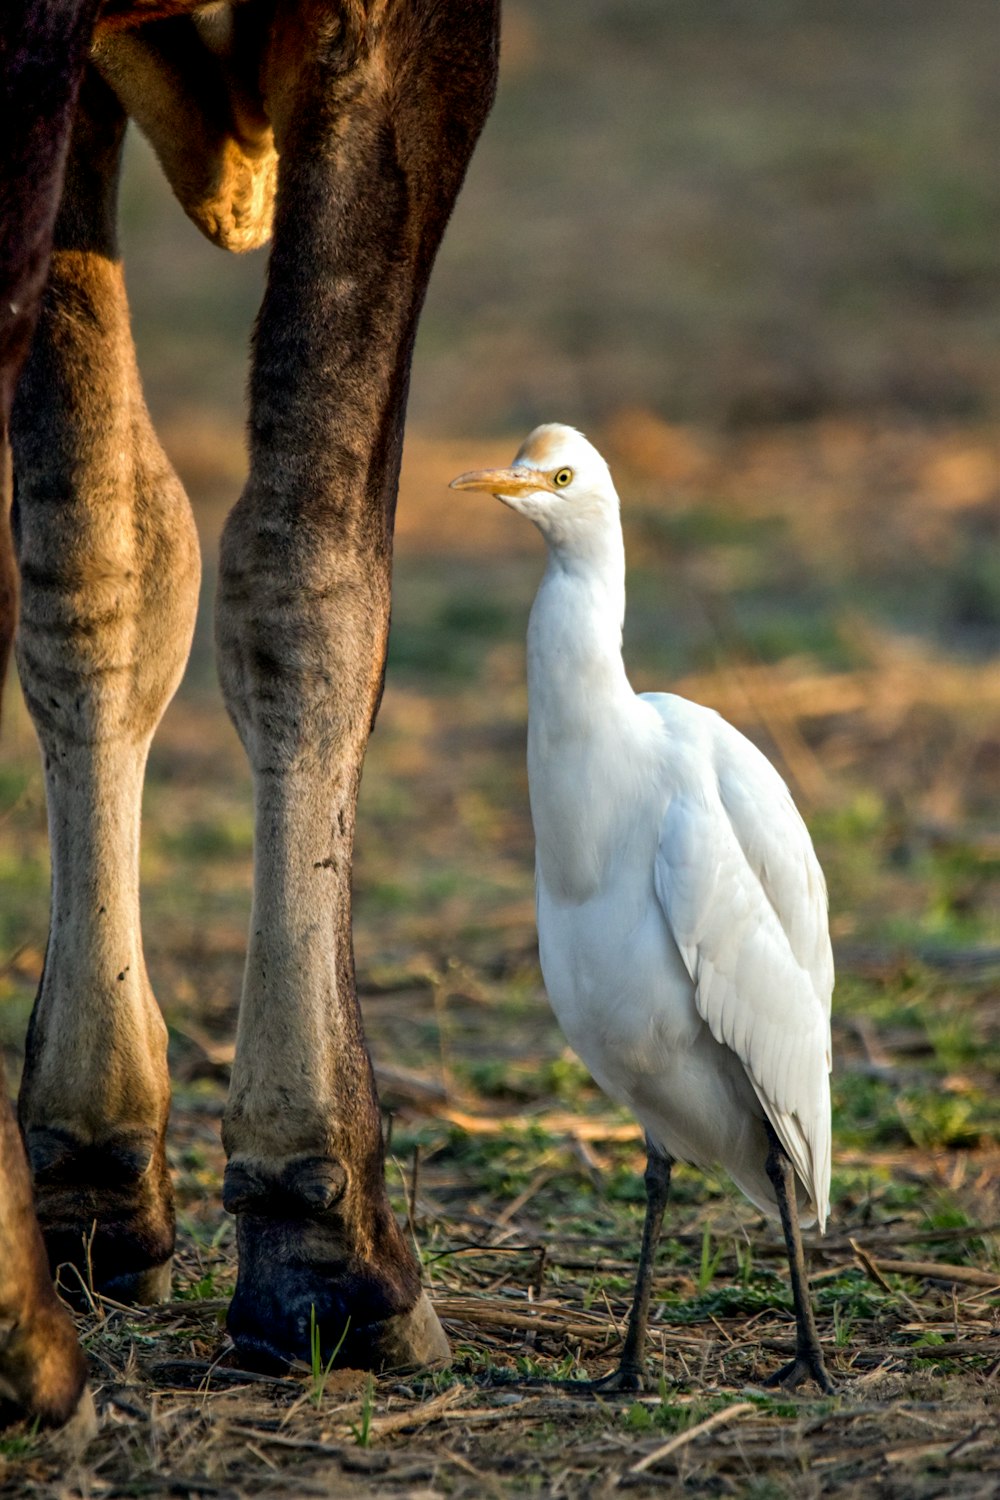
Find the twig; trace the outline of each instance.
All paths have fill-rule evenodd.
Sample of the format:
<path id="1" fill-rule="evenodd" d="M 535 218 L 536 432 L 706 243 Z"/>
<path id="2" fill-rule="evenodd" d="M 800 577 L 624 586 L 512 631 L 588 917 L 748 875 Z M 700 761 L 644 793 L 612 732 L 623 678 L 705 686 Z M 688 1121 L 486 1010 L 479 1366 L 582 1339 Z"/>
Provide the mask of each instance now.
<path id="1" fill-rule="evenodd" d="M 457 1383 L 437 1396 L 419 1405 L 403 1411 L 372 1420 L 370 1427 L 371 1438 L 377 1438 L 412 1427 L 425 1425 L 435 1420 L 445 1411 L 456 1404 L 466 1393 L 465 1387 Z"/>
<path id="2" fill-rule="evenodd" d="M 850 1244 L 860 1264 L 870 1278 L 887 1294 L 892 1295 L 892 1289 L 879 1269 L 877 1263 L 861 1246 L 851 1239 Z"/>
<path id="3" fill-rule="evenodd" d="M 434 1111 L 438 1117 L 461 1128 L 471 1135 L 498 1134 L 507 1131 L 536 1129 L 541 1122 L 551 1134 L 576 1135 L 579 1139 L 619 1142 L 634 1141 L 638 1147 L 642 1139 L 638 1127 L 635 1123 L 619 1123 L 567 1113 L 524 1114 L 501 1117 L 491 1117 L 476 1115 L 454 1108 L 445 1108 Z"/>
<path id="4" fill-rule="evenodd" d="M 604 1320 L 596 1318 L 585 1322 L 579 1313 L 575 1319 L 562 1316 L 553 1305 L 535 1303 L 533 1312 L 521 1312 L 509 1303 L 484 1306 L 476 1297 L 435 1298 L 435 1310 L 441 1318 L 477 1326 L 496 1327 L 511 1331 L 531 1331 L 565 1337 L 572 1337 L 599 1343 L 607 1341 L 612 1332 Z"/>
<path id="5" fill-rule="evenodd" d="M 949 1281 L 953 1283 L 964 1283 L 1000 1292 L 1000 1277 L 997 1273 L 983 1271 L 977 1268 L 945 1263 L 889 1259 L 882 1259 L 877 1264 L 880 1272 Z M 868 1255 L 867 1261 L 874 1267 L 876 1262 Z"/>
<path id="6" fill-rule="evenodd" d="M 631 1466 L 627 1472 L 630 1475 L 644 1472 L 660 1461 L 688 1444 L 696 1438 L 723 1425 L 728 1424 L 747 1412 L 754 1410 L 754 1404 L 750 1402 L 739 1402 L 714 1413 L 703 1421 L 675 1436 Z"/>
<path id="7" fill-rule="evenodd" d="M 154 1363 L 148 1367 L 148 1373 L 155 1379 L 166 1383 L 172 1375 L 198 1377 L 199 1381 L 208 1377 L 216 1377 L 231 1384 L 261 1384 L 298 1388 L 300 1382 L 286 1376 L 270 1375 L 222 1365 L 217 1362 L 179 1358 Z"/>
<path id="8" fill-rule="evenodd" d="M 529 1183 L 497 1216 L 495 1225 L 506 1227 L 517 1214 L 554 1176 L 558 1175 L 553 1168 L 543 1168 L 533 1176 Z"/>
<path id="9" fill-rule="evenodd" d="M 339 1458 L 343 1456 L 344 1450 L 343 1445 L 334 1445 L 317 1440 L 289 1438 L 240 1424 L 229 1424 L 229 1430 L 242 1436 L 252 1439 L 256 1442 L 291 1450 L 309 1451 L 331 1457 Z"/>

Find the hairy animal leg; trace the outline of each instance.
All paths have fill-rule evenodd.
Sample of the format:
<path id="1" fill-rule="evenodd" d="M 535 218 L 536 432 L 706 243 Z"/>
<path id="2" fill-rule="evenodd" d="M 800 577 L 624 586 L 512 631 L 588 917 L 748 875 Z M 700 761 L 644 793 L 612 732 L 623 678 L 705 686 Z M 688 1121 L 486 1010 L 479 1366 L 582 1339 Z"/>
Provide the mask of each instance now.
<path id="1" fill-rule="evenodd" d="M 14 387 L 33 331 L 45 278 L 73 110 L 97 0 L 80 0 L 63 6 L 56 17 L 43 0 L 16 0 L 7 7 L 0 75 L 0 114 L 7 127 L 0 167 L 0 341 L 0 687 L 1 691 L 16 617 L 16 574 L 8 518 L 12 488 L 8 434 Z M 71 1421 L 81 1437 L 95 1427 L 92 1399 L 86 1387 L 86 1364 L 69 1316 L 52 1289 L 45 1249 L 36 1223 L 29 1173 L 0 1062 L 0 1427 L 19 1417 L 53 1426 Z"/>
<path id="2" fill-rule="evenodd" d="M 125 120 L 118 101 L 94 73 L 84 80 L 56 230 L 49 288 L 14 407 L 14 532 L 21 577 L 21 613 L 16 648 L 21 683 L 43 750 L 53 875 L 50 933 L 41 983 L 30 1025 L 19 1113 L 35 1183 L 38 1212 L 52 1267 L 71 1262 L 83 1278 L 120 1299 L 150 1300 L 167 1293 L 175 1217 L 163 1145 L 169 1101 L 165 1027 L 147 980 L 140 935 L 138 867 L 141 790 L 150 737 L 182 673 L 192 635 L 199 571 L 196 536 L 186 497 L 153 435 L 139 385 L 114 230 L 116 188 Z"/>
<path id="3" fill-rule="evenodd" d="M 834 1385 L 826 1369 L 811 1303 L 797 1208 L 794 1169 L 772 1126 L 767 1122 L 769 1149 L 766 1165 L 767 1174 L 775 1190 L 787 1249 L 796 1320 L 796 1351 L 794 1359 L 764 1382 L 769 1386 L 780 1386 L 792 1391 L 806 1379 L 812 1378 L 824 1393 L 833 1394 Z"/>
<path id="4" fill-rule="evenodd" d="M 46 1425 L 62 1425 L 76 1413 L 82 1428 L 93 1424 L 93 1403 L 85 1388 L 87 1365 L 70 1320 L 53 1289 L 44 1248 L 34 1216 L 30 1178 L 13 1114 L 6 1097 L 6 1081 L 0 1068 L 0 1326 L 0 1427 L 21 1416 L 39 1420 Z"/>
<path id="5" fill-rule="evenodd" d="M 638 1391 L 644 1388 L 645 1353 L 655 1257 L 661 1234 L 664 1213 L 669 1198 L 672 1159 L 657 1148 L 647 1137 L 647 1165 L 645 1175 L 646 1209 L 639 1261 L 627 1333 L 618 1368 L 608 1377 L 591 1383 L 589 1388 L 595 1391 Z"/>
<path id="6" fill-rule="evenodd" d="M 356 801 L 365 747 L 380 696 L 389 614 L 391 541 L 408 373 L 416 322 L 436 247 L 491 99 L 495 74 L 495 6 L 443 3 L 347 8 L 334 27 L 321 6 L 280 11 L 264 71 L 265 99 L 279 149 L 279 183 L 268 285 L 257 328 L 251 391 L 251 478 L 223 533 L 217 640 L 223 691 L 254 771 L 256 825 L 253 910 L 235 1061 L 223 1134 L 229 1159 L 223 1201 L 238 1216 L 239 1276 L 228 1325 L 244 1360 L 266 1366 L 309 1355 L 314 1323 L 327 1359 L 337 1348 L 338 1363 L 378 1369 L 439 1363 L 448 1345 L 420 1285 L 418 1267 L 387 1203 L 378 1102 L 356 997 L 351 931 L 351 870 Z"/>
<path id="7" fill-rule="evenodd" d="M 8 520 L 10 501 L 8 433 L 15 384 L 32 337 L 47 272 L 51 241 L 74 105 L 98 0 L 69 0 L 54 14 L 47 0 L 8 0 L 3 17 L 3 48 L 0 52 L 0 116 L 4 121 L 4 144 L 0 164 L 0 460 L 0 693 L 3 685 L 16 619 L 17 580 Z"/>

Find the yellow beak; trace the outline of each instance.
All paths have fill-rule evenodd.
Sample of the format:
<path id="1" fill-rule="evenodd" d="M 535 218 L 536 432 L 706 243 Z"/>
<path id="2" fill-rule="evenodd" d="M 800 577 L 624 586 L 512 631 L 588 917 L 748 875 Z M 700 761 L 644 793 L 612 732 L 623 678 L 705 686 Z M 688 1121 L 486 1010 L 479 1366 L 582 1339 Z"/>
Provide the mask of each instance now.
<path id="1" fill-rule="evenodd" d="M 554 492 L 554 487 L 546 475 L 540 471 L 526 466 L 515 466 L 510 468 L 475 471 L 460 475 L 451 481 L 449 487 L 453 489 L 484 492 L 492 494 L 499 498 L 522 495 L 543 490 Z"/>

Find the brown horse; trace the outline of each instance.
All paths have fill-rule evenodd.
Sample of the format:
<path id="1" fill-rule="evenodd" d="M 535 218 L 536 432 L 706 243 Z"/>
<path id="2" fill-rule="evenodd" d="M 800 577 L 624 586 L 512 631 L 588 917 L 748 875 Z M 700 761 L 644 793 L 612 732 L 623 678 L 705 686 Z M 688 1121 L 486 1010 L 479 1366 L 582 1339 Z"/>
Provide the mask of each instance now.
<path id="1" fill-rule="evenodd" d="M 495 90 L 497 0 L 259 0 L 201 6 L 194 0 L 108 0 L 94 23 L 95 0 L 16 0 L 3 23 L 0 81 L 16 128 L 1 165 L 0 340 L 4 432 L 9 427 L 15 482 L 12 528 L 20 581 L 18 672 L 43 750 L 53 870 L 51 932 L 28 1040 L 18 1112 L 50 1265 L 69 1262 L 118 1300 L 154 1300 L 168 1291 L 175 1222 L 164 1148 L 169 1098 L 164 1025 L 146 976 L 138 924 L 139 801 L 150 739 L 183 670 L 192 634 L 200 564 L 188 501 L 151 428 L 136 369 L 115 230 L 116 188 L 128 115 L 148 134 L 182 206 L 215 242 L 237 251 L 273 239 L 267 287 L 255 332 L 250 400 L 250 479 L 223 533 L 217 625 L 222 689 L 253 769 L 256 823 L 253 914 L 231 1089 L 224 1122 L 226 1208 L 237 1216 L 240 1269 L 228 1326 L 244 1359 L 270 1367 L 309 1354 L 311 1322 L 342 1362 L 376 1369 L 437 1363 L 448 1348 L 386 1197 L 378 1104 L 356 997 L 351 938 L 350 879 L 356 800 L 366 742 L 380 698 L 388 624 L 393 519 L 412 343 L 435 252 Z M 42 1276 L 11 1271 L 38 1248 L 13 1125 L 3 1130 L 0 1300 L 0 1394 L 52 1421 L 72 1409 L 84 1370 L 67 1321 Z M 43 1343 L 61 1367 L 49 1395 L 37 1391 Z M 37 312 L 51 242 L 51 264 L 33 341 L 11 406 L 14 382 Z M 10 566 L 0 570 L 10 630 L 14 584 Z"/>

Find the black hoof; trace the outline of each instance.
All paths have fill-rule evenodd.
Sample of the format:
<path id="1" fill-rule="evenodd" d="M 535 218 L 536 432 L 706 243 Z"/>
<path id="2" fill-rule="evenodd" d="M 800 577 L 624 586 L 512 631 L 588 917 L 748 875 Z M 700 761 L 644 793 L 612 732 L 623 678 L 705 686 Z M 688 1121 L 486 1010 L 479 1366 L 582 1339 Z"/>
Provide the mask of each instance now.
<path id="1" fill-rule="evenodd" d="M 450 1352 L 445 1335 L 409 1264 L 383 1272 L 351 1255 L 330 1253 L 339 1236 L 324 1220 L 281 1220 L 245 1215 L 238 1220 L 239 1277 L 226 1322 L 242 1364 L 265 1373 L 280 1373 L 296 1360 L 311 1366 L 317 1356 L 323 1365 L 379 1371 L 439 1367 L 449 1362 Z"/>
<path id="2" fill-rule="evenodd" d="M 125 1303 L 141 1305 L 169 1298 L 175 1233 L 173 1195 L 162 1142 L 151 1132 L 126 1132 L 96 1143 L 82 1143 L 62 1131 L 38 1129 L 27 1131 L 26 1144 L 33 1175 L 36 1207 L 53 1278 L 58 1280 L 62 1292 L 75 1305 L 85 1307 L 91 1291 Z"/>

